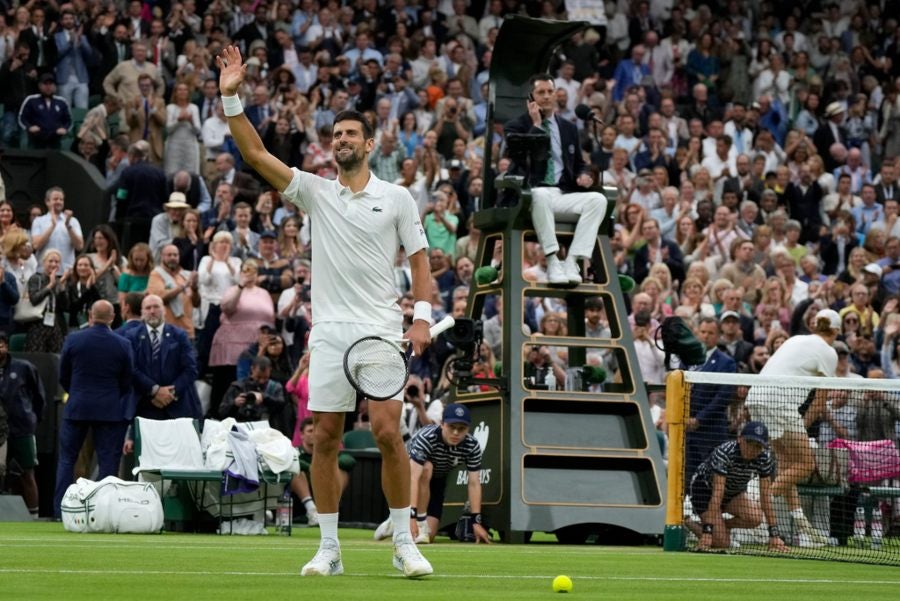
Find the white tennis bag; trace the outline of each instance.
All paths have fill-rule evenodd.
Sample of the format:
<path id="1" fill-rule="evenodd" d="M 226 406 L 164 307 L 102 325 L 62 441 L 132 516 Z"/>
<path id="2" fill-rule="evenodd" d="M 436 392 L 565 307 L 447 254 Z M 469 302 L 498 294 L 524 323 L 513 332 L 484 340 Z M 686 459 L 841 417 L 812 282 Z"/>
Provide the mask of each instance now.
<path id="1" fill-rule="evenodd" d="M 81 478 L 67 489 L 61 504 L 62 521 L 66 531 L 75 532 L 137 533 L 158 533 L 163 527 L 163 507 L 159 496 L 152 483 L 140 482 L 127 482 L 111 475 L 98 482 Z"/>

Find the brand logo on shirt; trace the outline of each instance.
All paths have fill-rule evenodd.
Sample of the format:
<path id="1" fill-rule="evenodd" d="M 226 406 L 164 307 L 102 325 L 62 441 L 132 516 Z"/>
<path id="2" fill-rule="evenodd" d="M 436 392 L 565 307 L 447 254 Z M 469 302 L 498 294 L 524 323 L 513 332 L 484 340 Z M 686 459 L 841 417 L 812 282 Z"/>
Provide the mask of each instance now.
<path id="1" fill-rule="evenodd" d="M 382 212 L 382 208 L 377 206 L 375 207 L 373 207 L 372 210 L 374 212 Z"/>

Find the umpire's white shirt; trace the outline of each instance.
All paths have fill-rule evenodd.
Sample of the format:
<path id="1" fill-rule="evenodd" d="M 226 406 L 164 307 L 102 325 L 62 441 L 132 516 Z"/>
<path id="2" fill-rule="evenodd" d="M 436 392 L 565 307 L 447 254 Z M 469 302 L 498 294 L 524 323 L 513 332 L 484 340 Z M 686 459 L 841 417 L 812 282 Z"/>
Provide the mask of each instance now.
<path id="1" fill-rule="evenodd" d="M 372 173 L 365 189 L 355 194 L 337 180 L 327 180 L 293 167 L 294 177 L 282 194 L 310 216 L 312 231 L 312 290 L 313 324 L 325 322 L 348 322 L 370 324 L 400 330 L 402 315 L 398 302 L 392 270 L 401 244 L 409 255 L 427 247 L 427 240 L 417 212 L 416 204 L 407 189 L 381 180 Z"/>

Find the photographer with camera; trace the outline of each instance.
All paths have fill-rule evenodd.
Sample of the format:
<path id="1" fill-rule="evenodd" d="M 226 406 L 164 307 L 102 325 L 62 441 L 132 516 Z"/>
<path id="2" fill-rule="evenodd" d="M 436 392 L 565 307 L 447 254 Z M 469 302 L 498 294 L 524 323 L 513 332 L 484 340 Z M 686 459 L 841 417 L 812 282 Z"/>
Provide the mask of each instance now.
<path id="1" fill-rule="evenodd" d="M 406 442 L 422 428 L 440 422 L 443 411 L 443 402 L 437 398 L 431 398 L 422 379 L 418 375 L 410 374 L 404 394 L 404 402 L 400 427 L 402 438 Z"/>
<path id="2" fill-rule="evenodd" d="M 262 356 L 255 356 L 251 362 L 250 376 L 232 383 L 228 389 L 218 409 L 219 419 L 231 417 L 240 422 L 269 421 L 271 427 L 280 431 L 290 438 L 293 434 L 294 421 L 289 419 L 285 410 L 285 397 L 282 385 L 271 379 L 272 364 L 269 358 Z"/>

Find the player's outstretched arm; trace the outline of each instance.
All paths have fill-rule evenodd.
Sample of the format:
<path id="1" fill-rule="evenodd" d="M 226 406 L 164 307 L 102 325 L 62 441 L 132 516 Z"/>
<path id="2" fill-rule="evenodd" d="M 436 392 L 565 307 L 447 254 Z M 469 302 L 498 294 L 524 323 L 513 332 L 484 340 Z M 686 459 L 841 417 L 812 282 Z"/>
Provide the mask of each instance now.
<path id="1" fill-rule="evenodd" d="M 227 117 L 230 130 L 244 160 L 278 191 L 283 191 L 293 179 L 293 173 L 290 168 L 266 150 L 257 132 L 242 110 L 239 114 Z M 242 61 L 239 49 L 234 46 L 226 46 L 215 59 L 220 70 L 220 88 L 223 98 L 236 96 L 245 76 L 246 68 Z"/>

